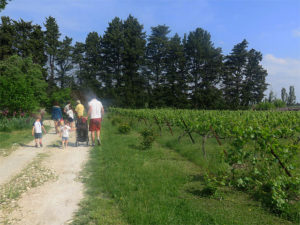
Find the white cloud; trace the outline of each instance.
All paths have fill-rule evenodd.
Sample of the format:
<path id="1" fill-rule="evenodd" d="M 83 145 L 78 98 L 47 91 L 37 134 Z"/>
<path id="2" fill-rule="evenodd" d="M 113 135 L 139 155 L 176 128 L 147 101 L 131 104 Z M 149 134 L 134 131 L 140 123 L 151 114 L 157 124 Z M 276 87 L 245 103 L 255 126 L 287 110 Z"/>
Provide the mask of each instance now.
<path id="1" fill-rule="evenodd" d="M 300 37 L 300 28 L 296 29 L 295 28 L 292 32 L 294 37 Z"/>
<path id="2" fill-rule="evenodd" d="M 273 90 L 277 95 L 278 98 L 280 98 L 281 89 L 284 87 L 288 90 L 289 86 L 294 86 L 295 88 L 296 95 L 298 103 L 300 100 L 300 59 L 288 58 L 280 58 L 275 56 L 271 54 L 266 54 L 263 59 L 262 64 L 265 69 L 267 69 L 268 73 L 267 81 L 270 85 L 268 90 Z"/>

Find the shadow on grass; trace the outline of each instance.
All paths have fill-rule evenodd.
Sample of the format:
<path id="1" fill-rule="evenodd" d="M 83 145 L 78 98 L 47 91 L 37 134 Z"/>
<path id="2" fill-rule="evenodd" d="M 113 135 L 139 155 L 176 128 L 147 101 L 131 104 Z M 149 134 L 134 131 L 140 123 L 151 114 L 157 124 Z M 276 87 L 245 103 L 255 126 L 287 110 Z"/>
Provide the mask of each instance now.
<path id="1" fill-rule="evenodd" d="M 191 175 L 191 180 L 192 182 L 199 181 L 205 181 L 205 179 L 203 175 L 199 174 L 193 174 L 195 175 Z"/>
<path id="2" fill-rule="evenodd" d="M 128 147 L 132 149 L 139 150 L 143 150 L 141 146 L 136 144 L 130 144 Z"/>

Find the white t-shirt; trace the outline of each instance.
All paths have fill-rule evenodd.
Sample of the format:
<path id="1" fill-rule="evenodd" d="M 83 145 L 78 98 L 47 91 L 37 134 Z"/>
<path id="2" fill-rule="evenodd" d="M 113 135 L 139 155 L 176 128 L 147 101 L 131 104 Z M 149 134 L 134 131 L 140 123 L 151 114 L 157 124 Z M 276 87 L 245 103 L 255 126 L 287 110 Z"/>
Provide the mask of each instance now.
<path id="1" fill-rule="evenodd" d="M 61 126 L 62 137 L 69 137 L 69 131 L 72 129 L 67 125 L 63 125 L 65 126 Z"/>
<path id="2" fill-rule="evenodd" d="M 89 102 L 89 107 L 93 108 L 91 110 L 91 119 L 101 118 L 101 111 L 103 106 L 101 102 L 96 99 L 94 99 Z"/>
<path id="3" fill-rule="evenodd" d="M 67 114 L 70 118 L 74 119 L 74 115 L 73 110 L 69 109 L 67 112 Z"/>
<path id="4" fill-rule="evenodd" d="M 42 133 L 42 127 L 43 125 L 41 121 L 35 121 L 33 124 L 34 128 L 34 132 L 37 133 Z"/>
<path id="5" fill-rule="evenodd" d="M 70 108 L 70 104 L 68 104 L 64 107 L 64 111 L 67 112 Z"/>

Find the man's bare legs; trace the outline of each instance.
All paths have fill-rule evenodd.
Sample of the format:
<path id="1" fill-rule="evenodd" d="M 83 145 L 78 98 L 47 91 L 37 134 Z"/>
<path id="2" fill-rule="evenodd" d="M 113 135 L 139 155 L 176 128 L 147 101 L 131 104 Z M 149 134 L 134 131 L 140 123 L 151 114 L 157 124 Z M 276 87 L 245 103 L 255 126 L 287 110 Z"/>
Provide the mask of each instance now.
<path id="1" fill-rule="evenodd" d="M 100 130 L 97 130 L 96 133 L 99 146 L 101 144 L 100 137 Z M 91 131 L 92 143 L 93 146 L 95 142 L 95 131 Z"/>
<path id="2" fill-rule="evenodd" d="M 91 131 L 92 143 L 92 145 L 94 145 L 95 139 L 95 131 Z"/>
<path id="3" fill-rule="evenodd" d="M 101 145 L 100 136 L 100 130 L 97 130 L 96 134 L 97 133 L 98 146 L 99 145 Z"/>

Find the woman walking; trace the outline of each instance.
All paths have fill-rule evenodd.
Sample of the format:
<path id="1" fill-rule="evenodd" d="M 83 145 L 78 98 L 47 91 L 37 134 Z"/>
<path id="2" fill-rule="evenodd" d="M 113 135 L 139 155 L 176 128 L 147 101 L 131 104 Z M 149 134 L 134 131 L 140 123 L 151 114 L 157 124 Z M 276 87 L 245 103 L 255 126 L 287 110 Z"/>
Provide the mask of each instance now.
<path id="1" fill-rule="evenodd" d="M 56 133 L 59 133 L 60 120 L 61 121 L 63 120 L 62 113 L 61 109 L 58 103 L 59 102 L 54 102 L 54 104 L 52 108 L 52 118 L 54 122 Z"/>

